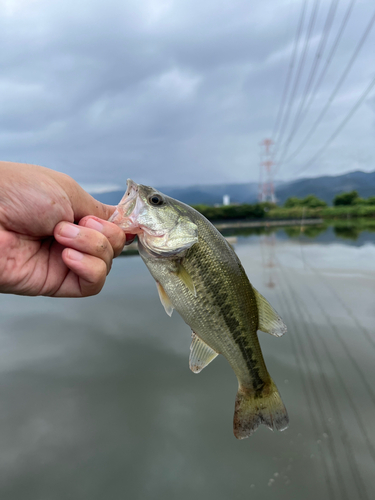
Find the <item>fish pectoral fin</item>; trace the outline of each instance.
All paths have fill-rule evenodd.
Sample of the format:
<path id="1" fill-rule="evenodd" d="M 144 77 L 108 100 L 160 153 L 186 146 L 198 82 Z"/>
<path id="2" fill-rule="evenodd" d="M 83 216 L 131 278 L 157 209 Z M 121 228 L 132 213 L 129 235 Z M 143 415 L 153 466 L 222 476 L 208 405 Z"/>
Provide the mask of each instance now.
<path id="1" fill-rule="evenodd" d="M 190 275 L 183 265 L 180 262 L 176 264 L 176 269 L 175 273 L 180 280 L 182 281 L 192 294 L 196 297 L 196 290 L 192 279 Z"/>
<path id="2" fill-rule="evenodd" d="M 189 368 L 195 373 L 198 373 L 203 370 L 206 366 L 218 356 L 218 353 L 211 348 L 203 341 L 192 331 L 192 342 L 190 348 Z"/>
<path id="3" fill-rule="evenodd" d="M 166 313 L 170 316 L 171 316 L 174 308 L 167 294 L 162 286 L 159 282 L 156 282 L 157 286 L 158 293 L 162 304 L 164 308 Z"/>
<path id="4" fill-rule="evenodd" d="M 264 332 L 269 333 L 275 336 L 280 337 L 287 331 L 287 327 L 281 318 L 278 314 L 264 297 L 254 288 L 255 295 L 258 308 L 258 316 L 259 320 L 258 329 Z"/>

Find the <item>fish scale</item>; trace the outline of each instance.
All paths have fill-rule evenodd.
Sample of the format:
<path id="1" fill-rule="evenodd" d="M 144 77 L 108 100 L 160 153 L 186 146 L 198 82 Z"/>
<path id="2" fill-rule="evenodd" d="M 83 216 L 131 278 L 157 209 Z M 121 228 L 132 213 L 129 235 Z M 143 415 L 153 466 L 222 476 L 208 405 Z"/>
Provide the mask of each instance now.
<path id="1" fill-rule="evenodd" d="M 273 429 L 283 430 L 288 425 L 288 416 L 277 389 L 267 370 L 257 336 L 258 328 L 280 337 L 286 330 L 285 325 L 269 303 L 253 288 L 235 252 L 213 225 L 193 208 L 166 196 L 153 188 L 128 181 L 128 189 L 110 220 L 129 232 L 138 234 L 140 255 L 157 283 L 160 297 L 168 315 L 175 309 L 194 332 L 190 357 L 190 368 L 197 373 L 213 360 L 217 354 L 222 354 L 229 362 L 237 377 L 239 385 L 235 406 L 234 433 L 237 438 L 248 437 L 262 423 Z"/>
<path id="2" fill-rule="evenodd" d="M 174 284 L 170 287 L 167 280 L 161 283 L 176 306 L 176 310 L 201 338 L 217 352 L 224 354 L 230 363 L 242 385 L 251 385 L 255 389 L 265 385 L 270 379 L 261 352 L 257 335 L 258 317 L 256 309 L 255 296 L 251 285 L 240 262 L 231 248 L 214 227 L 207 226 L 194 218 L 194 222 L 198 223 L 199 231 L 199 242 L 188 251 L 184 261 L 184 266 L 191 275 L 197 291 L 197 298 L 188 297 L 184 296 L 183 284 L 179 287 Z M 208 297 L 208 301 L 202 304 L 200 297 Z M 151 261 L 148 265 L 151 270 L 154 265 Z M 230 341 L 223 344 L 224 336 Z M 244 362 L 249 370 L 245 370 Z M 183 296 L 183 300 L 177 300 Z M 218 331 L 222 334 L 217 336 Z"/>

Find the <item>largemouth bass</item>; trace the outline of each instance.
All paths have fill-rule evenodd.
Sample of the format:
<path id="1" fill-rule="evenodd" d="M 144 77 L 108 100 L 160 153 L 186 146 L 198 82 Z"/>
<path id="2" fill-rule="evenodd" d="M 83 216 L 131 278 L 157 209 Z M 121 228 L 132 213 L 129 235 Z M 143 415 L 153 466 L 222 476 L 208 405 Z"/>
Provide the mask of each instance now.
<path id="1" fill-rule="evenodd" d="M 228 361 L 237 376 L 239 386 L 235 404 L 234 423 L 234 435 L 239 439 L 249 437 L 262 423 L 271 429 L 284 430 L 288 424 L 288 415 L 277 389 L 267 370 L 257 336 L 257 329 L 280 337 L 286 330 L 286 326 L 273 308 L 251 284 L 236 254 L 224 238 L 208 220 L 193 208 L 163 194 L 151 187 L 139 185 L 128 179 L 128 188 L 110 221 L 120 226 L 126 233 L 137 234 L 139 253 L 155 280 L 161 301 L 168 315 L 175 309 L 193 330 L 189 364 L 192 371 L 198 373 L 221 353 Z"/>

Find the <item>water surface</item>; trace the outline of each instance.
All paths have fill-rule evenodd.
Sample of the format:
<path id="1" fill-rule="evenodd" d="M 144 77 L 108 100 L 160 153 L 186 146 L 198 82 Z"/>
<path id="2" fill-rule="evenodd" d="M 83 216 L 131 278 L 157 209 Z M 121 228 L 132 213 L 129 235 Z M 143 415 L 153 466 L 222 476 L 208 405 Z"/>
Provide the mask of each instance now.
<path id="1" fill-rule="evenodd" d="M 239 236 L 235 248 L 252 283 L 278 310 L 289 328 L 282 339 L 259 333 L 267 366 L 279 389 L 290 415 L 290 428 L 282 433 L 260 428 L 249 440 L 237 441 L 231 432 L 237 381 L 226 360 L 220 356 L 197 376 L 188 369 L 190 330 L 176 313 L 169 319 L 160 303 L 154 283 L 140 257 L 117 258 L 102 294 L 88 299 L 59 299 L 0 296 L 1 321 L 0 332 L 0 389 L 1 399 L 0 426 L 0 499 L 57 500 L 67 499 L 114 500 L 125 498 L 145 500 L 207 498 L 221 500 L 249 498 L 264 499 L 374 499 L 375 443 L 375 337 L 374 333 L 375 249 L 372 233 L 363 232 L 355 239 L 341 237 L 332 228 L 310 236 L 279 229 L 271 234 Z"/>

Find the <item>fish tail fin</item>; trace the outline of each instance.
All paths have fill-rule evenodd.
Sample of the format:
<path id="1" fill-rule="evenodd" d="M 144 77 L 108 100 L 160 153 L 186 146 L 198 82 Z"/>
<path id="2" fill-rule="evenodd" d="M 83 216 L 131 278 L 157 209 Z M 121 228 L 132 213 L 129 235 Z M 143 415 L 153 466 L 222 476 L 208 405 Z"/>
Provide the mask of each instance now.
<path id="1" fill-rule="evenodd" d="M 260 395 L 249 391 L 240 386 L 236 397 L 234 419 L 234 434 L 237 439 L 243 439 L 248 437 L 257 429 L 260 424 L 265 424 L 270 430 L 284 430 L 288 427 L 289 419 L 288 415 L 277 388 L 272 379 L 269 384 L 265 387 Z"/>

